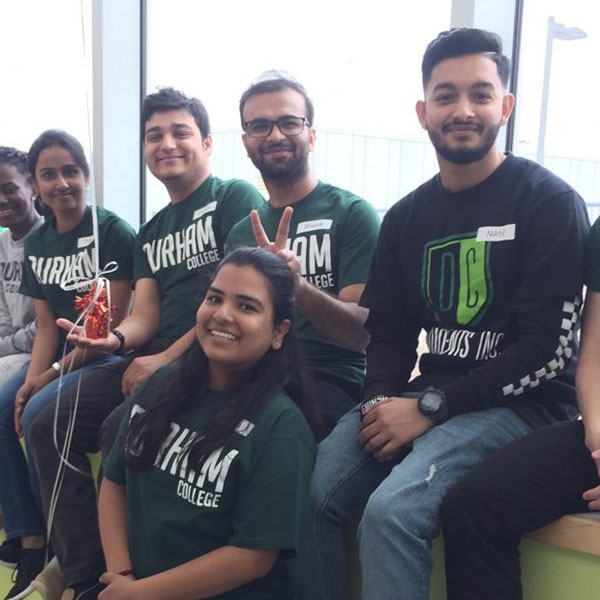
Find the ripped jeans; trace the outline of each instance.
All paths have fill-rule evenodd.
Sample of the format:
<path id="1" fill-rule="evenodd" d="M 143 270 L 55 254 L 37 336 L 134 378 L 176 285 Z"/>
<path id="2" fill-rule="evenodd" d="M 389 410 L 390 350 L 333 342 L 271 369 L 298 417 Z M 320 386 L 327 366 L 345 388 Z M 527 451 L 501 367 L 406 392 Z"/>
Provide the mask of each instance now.
<path id="1" fill-rule="evenodd" d="M 412 449 L 395 463 L 379 463 L 358 444 L 359 406 L 341 418 L 334 430 L 320 445 L 311 485 L 309 520 L 297 558 L 290 560 L 288 568 L 295 600 L 347 600 L 343 528 L 344 522 L 364 508 L 358 532 L 362 578 L 362 600 L 428 600 L 431 563 L 430 544 L 440 531 L 439 513 L 443 499 L 450 487 L 470 469 L 502 446 L 530 432 L 531 428 L 509 408 L 496 408 L 461 415 L 431 429 L 424 435 L 414 440 Z"/>

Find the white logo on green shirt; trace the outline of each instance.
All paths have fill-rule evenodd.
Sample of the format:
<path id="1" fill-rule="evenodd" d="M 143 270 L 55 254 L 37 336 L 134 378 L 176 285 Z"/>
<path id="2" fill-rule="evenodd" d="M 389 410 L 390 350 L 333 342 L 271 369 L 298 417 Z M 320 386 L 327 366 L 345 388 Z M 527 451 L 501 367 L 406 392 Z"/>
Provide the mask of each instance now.
<path id="1" fill-rule="evenodd" d="M 37 257 L 31 255 L 27 256 L 31 264 L 32 269 L 38 281 L 42 285 L 59 285 L 68 281 L 91 280 L 95 275 L 95 267 L 91 249 L 67 256 Z"/>
<path id="2" fill-rule="evenodd" d="M 328 232 L 321 236 L 316 234 L 312 234 L 308 236 L 298 236 L 292 240 L 288 239 L 287 245 L 298 257 L 300 262 L 301 274 L 312 284 L 322 289 L 335 287 L 335 283 L 332 271 L 331 236 Z"/>
<path id="3" fill-rule="evenodd" d="M 208 215 L 205 219 L 201 219 L 176 232 L 168 234 L 162 238 L 145 243 L 142 248 L 146 254 L 149 265 L 153 273 L 165 268 L 176 266 L 186 261 L 188 270 L 194 269 L 205 264 L 219 261 L 220 257 L 212 225 L 212 215 Z"/>

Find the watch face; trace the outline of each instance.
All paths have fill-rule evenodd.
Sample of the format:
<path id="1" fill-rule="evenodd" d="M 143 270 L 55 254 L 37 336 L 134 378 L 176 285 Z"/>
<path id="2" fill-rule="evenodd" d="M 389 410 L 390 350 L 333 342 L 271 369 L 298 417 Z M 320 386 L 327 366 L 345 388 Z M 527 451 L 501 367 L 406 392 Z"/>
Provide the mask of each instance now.
<path id="1" fill-rule="evenodd" d="M 424 393 L 421 399 L 421 407 L 425 410 L 429 412 L 434 412 L 438 411 L 441 407 L 443 401 L 442 397 L 439 393 L 432 391 Z"/>

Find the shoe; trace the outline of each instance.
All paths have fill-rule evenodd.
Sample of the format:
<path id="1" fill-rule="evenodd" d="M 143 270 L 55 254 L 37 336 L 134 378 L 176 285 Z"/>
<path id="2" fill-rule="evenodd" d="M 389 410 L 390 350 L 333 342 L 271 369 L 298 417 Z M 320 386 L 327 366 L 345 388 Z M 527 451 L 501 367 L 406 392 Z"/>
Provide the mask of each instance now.
<path id="1" fill-rule="evenodd" d="M 0 546 L 0 564 L 14 569 L 17 565 L 21 557 L 21 545 L 20 538 L 16 538 L 9 540 L 5 540 Z"/>
<path id="2" fill-rule="evenodd" d="M 44 600 L 61 600 L 65 587 L 61 569 L 55 556 L 42 571 L 37 576 L 32 582 L 33 589 L 39 593 Z"/>
<path id="3" fill-rule="evenodd" d="M 80 583 L 66 589 L 64 591 L 61 597 L 61 600 L 97 600 L 98 594 L 106 588 L 106 586 L 97 581 L 90 580 L 90 581 Z"/>
<path id="4" fill-rule="evenodd" d="M 34 591 L 32 582 L 37 575 L 43 570 L 44 566 L 46 550 L 45 548 L 38 549 L 21 549 L 21 557 L 16 570 L 17 573 L 14 585 L 4 600 L 20 600 L 28 596 Z"/>

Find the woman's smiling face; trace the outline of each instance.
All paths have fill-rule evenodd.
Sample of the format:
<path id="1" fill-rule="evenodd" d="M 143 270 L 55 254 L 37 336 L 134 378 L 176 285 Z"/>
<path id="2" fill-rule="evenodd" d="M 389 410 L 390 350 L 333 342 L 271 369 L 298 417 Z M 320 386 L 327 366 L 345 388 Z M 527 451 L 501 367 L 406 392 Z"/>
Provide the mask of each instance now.
<path id="1" fill-rule="evenodd" d="M 38 191 L 44 203 L 52 209 L 55 214 L 66 213 L 82 209 L 85 204 L 85 187 L 88 183 L 88 179 L 69 151 L 60 146 L 49 146 L 40 152 L 35 169 L 35 180 Z"/>
<path id="2" fill-rule="evenodd" d="M 290 322 L 286 320 L 279 324 L 273 324 L 273 306 L 270 290 L 270 284 L 266 278 L 252 267 L 227 264 L 220 268 L 196 314 L 196 336 L 208 359 L 211 389 L 225 389 L 234 384 L 237 377 L 249 369 L 271 349 L 279 350 L 283 339 L 290 327 Z"/>
<path id="3" fill-rule="evenodd" d="M 31 182 L 27 176 L 22 174 L 15 166 L 8 164 L 0 164 L 0 225 L 4 227 L 11 228 L 28 219 L 34 210 L 33 201 L 34 190 Z"/>

